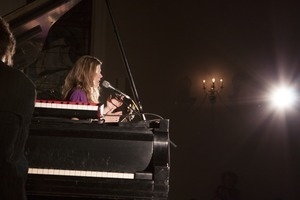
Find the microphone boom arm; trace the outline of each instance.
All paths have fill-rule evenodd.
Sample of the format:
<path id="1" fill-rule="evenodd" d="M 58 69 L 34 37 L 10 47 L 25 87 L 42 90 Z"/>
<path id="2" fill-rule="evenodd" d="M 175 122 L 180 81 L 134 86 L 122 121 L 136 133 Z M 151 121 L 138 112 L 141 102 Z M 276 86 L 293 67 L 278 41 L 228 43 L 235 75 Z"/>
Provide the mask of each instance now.
<path id="1" fill-rule="evenodd" d="M 115 35 L 116 35 L 119 46 L 123 60 L 124 63 L 126 68 L 127 73 L 129 78 L 131 89 L 133 93 L 133 97 L 135 101 L 138 106 L 138 108 L 140 113 L 143 113 L 143 110 L 142 105 L 139 99 L 138 93 L 136 87 L 134 83 L 133 77 L 131 73 L 127 59 L 125 53 L 120 37 L 118 33 L 114 19 L 112 15 L 111 6 L 110 8 L 109 0 L 106 0 L 106 3 L 108 10 L 109 15 L 111 19 L 114 30 Z M 146 120 L 144 114 L 143 116 L 143 120 Z"/>

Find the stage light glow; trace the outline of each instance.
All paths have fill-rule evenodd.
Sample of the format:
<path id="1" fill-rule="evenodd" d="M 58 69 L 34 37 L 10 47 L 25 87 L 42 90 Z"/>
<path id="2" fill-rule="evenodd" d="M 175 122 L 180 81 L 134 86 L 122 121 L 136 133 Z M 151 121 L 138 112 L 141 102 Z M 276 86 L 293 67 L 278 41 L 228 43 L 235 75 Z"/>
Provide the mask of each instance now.
<path id="1" fill-rule="evenodd" d="M 296 93 L 294 90 L 294 89 L 283 86 L 282 86 L 279 88 L 275 89 L 272 93 L 270 98 L 273 105 L 274 106 L 278 108 L 285 109 L 283 108 L 288 108 L 294 105 L 294 104 L 296 100 Z"/>

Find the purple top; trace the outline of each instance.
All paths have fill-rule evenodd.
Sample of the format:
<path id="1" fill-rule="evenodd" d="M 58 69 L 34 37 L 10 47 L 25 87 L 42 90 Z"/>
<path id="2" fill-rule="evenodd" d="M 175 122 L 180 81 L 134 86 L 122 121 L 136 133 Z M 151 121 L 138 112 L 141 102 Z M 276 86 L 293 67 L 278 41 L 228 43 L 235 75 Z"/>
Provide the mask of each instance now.
<path id="1" fill-rule="evenodd" d="M 86 92 L 79 88 L 73 88 L 69 93 L 68 98 L 69 96 L 68 101 L 76 102 L 89 103 L 87 97 Z"/>

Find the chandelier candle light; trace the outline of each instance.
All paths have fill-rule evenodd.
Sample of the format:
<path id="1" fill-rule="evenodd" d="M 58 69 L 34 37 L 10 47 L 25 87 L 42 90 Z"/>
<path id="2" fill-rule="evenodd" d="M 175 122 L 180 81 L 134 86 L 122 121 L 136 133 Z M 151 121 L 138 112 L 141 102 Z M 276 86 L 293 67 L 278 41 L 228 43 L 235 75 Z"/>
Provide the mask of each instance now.
<path id="1" fill-rule="evenodd" d="M 216 101 L 216 94 L 219 90 L 217 89 L 216 88 L 216 84 L 215 80 L 216 82 L 215 78 L 212 78 L 212 82 L 211 82 L 209 91 L 206 91 L 206 82 L 207 81 L 203 80 L 203 90 L 207 92 L 209 96 L 210 101 L 211 103 L 215 103 Z M 224 88 L 223 83 L 223 79 L 220 79 L 220 89 L 221 91 Z"/>

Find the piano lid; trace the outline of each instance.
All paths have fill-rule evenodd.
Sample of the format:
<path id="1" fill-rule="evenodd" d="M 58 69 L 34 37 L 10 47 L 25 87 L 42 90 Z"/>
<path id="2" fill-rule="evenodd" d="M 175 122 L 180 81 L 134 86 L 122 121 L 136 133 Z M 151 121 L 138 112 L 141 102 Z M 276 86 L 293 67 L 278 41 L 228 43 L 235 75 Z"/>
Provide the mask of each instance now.
<path id="1" fill-rule="evenodd" d="M 62 16 L 82 0 L 38 0 L 26 5 L 8 14 L 3 17 L 10 25 L 10 27 L 15 36 L 17 43 L 16 53 L 14 57 L 14 67 L 22 70 L 27 68 L 31 64 L 33 63 L 42 49 L 49 30 L 54 23 Z"/>
<path id="2" fill-rule="evenodd" d="M 11 29 L 15 36 L 17 43 L 16 48 L 16 52 L 13 58 L 13 66 L 21 70 L 33 81 L 36 86 L 38 99 L 60 99 L 60 89 L 66 75 L 69 70 L 74 64 L 75 60 L 82 55 L 89 54 L 90 50 L 90 45 L 92 6 L 92 1 L 90 0 L 36 0 L 4 16 L 4 18 L 10 25 Z"/>

